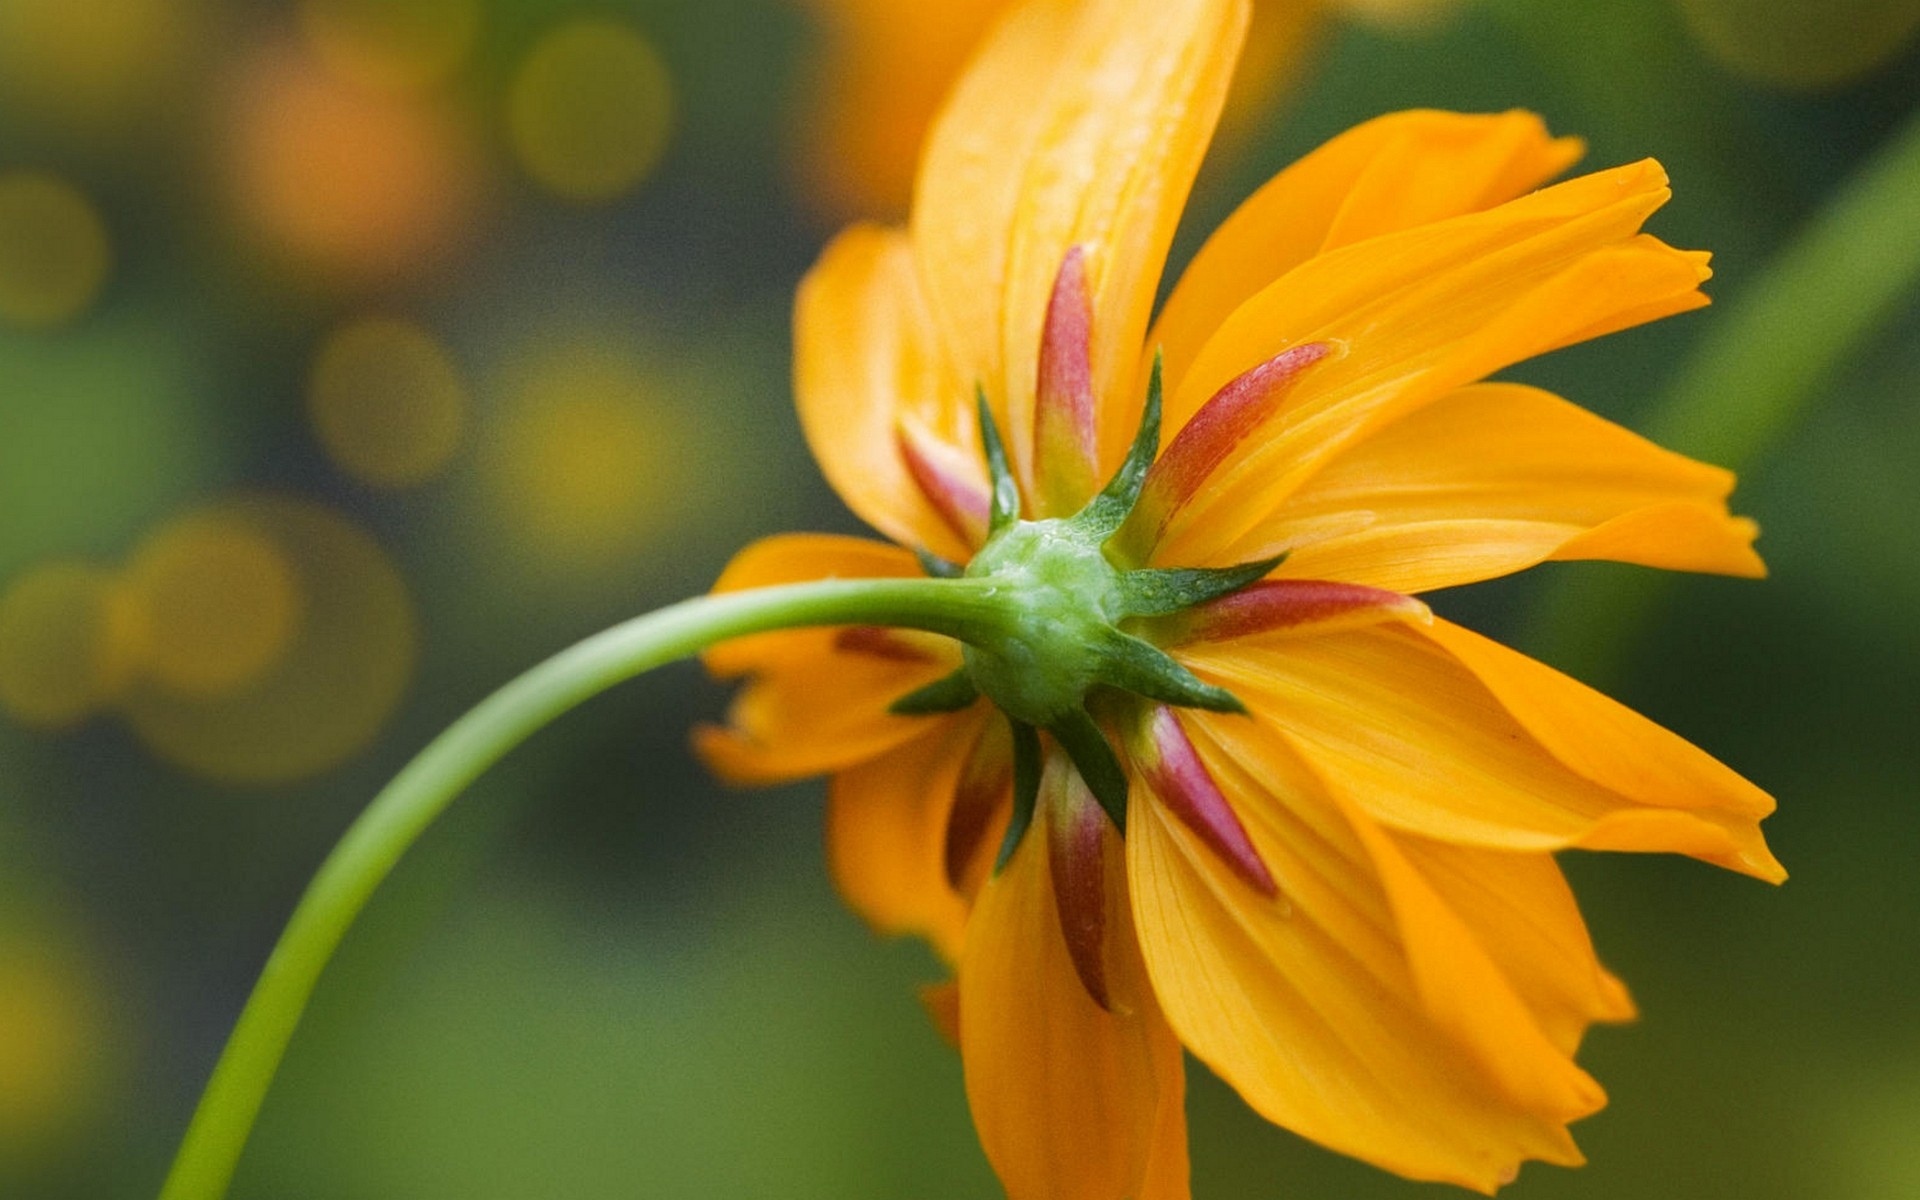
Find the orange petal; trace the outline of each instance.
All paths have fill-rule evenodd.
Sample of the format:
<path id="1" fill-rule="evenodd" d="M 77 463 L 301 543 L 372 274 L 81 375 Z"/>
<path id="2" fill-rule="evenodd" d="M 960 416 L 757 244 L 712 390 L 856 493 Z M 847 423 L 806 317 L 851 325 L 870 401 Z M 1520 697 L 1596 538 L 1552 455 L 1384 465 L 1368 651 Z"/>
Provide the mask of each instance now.
<path id="1" fill-rule="evenodd" d="M 1696 813 L 1725 825 L 1737 849 L 1732 860 L 1720 864 L 1775 883 L 1785 879 L 1785 871 L 1766 847 L 1757 823 L 1775 810 L 1774 798 L 1694 745 L 1621 704 L 1538 661 L 1455 624 L 1436 619 L 1426 635 L 1474 675 L 1535 740 L 1575 773 L 1640 803 Z M 1651 845 L 1607 848 L 1659 849 Z"/>
<path id="2" fill-rule="evenodd" d="M 966 902 L 949 881 L 946 865 L 947 826 L 962 773 L 982 733 L 987 716 L 982 709 L 951 720 L 920 719 L 929 727 L 922 735 L 878 757 L 837 773 L 830 783 L 826 816 L 826 839 L 829 868 L 844 901 L 881 933 L 924 935 L 950 963 L 958 958 L 967 914 Z"/>
<path id="3" fill-rule="evenodd" d="M 1182 418 L 1238 372 L 1293 344 L 1328 341 L 1337 351 L 1303 375 L 1282 411 L 1232 454 L 1169 527 L 1158 556 L 1165 561 L 1208 562 L 1274 513 L 1312 469 L 1369 432 L 1492 372 L 1581 336 L 1705 303 L 1697 288 L 1706 275 L 1704 256 L 1676 251 L 1634 231 L 1667 196 L 1664 171 L 1646 162 L 1566 182 L 1496 208 L 1351 245 L 1313 258 L 1243 304 L 1207 343 L 1172 398 Z"/>
<path id="4" fill-rule="evenodd" d="M 956 982 L 949 981 L 941 983 L 924 985 L 918 989 L 919 998 L 937 1032 L 957 1051 L 960 1044 L 959 1021 L 959 994 Z"/>
<path id="5" fill-rule="evenodd" d="M 1012 442 L 1016 472 L 1031 485 L 1033 410 L 1039 347 L 1050 290 L 1070 247 L 1086 246 L 1091 287 L 1093 392 L 1103 403 L 1100 439 L 1104 466 L 1116 465 L 1133 433 L 1139 397 L 1125 403 L 1168 244 L 1223 102 L 1247 19 L 1247 0 L 1037 0 L 1014 11 L 985 43 L 931 131 L 918 180 L 912 228 L 927 293 L 966 384 L 982 384 Z"/>
<path id="6" fill-rule="evenodd" d="M 817 209 L 837 220 L 905 216 L 924 133 L 960 70 L 993 21 L 1007 8 L 1010 0 L 943 0 L 939 3 L 900 3 L 896 0 L 806 0 L 823 27 L 822 59 L 810 80 L 812 102 L 795 126 L 796 166 Z"/>
<path id="7" fill-rule="evenodd" d="M 1516 111 L 1488 116 L 1417 109 L 1380 117 L 1345 132 L 1286 169 L 1246 200 L 1208 239 L 1181 277 L 1156 324 L 1147 350 L 1163 349 L 1166 379 L 1178 382 L 1207 339 L 1241 303 L 1313 255 L 1359 240 L 1498 205 L 1536 186 L 1570 166 L 1582 150 L 1577 138 L 1551 139 L 1537 115 Z"/>
<path id="8" fill-rule="evenodd" d="M 1004 870 L 984 887 L 968 929 L 959 977 L 961 1045 L 968 1097 L 984 1148 L 1011 1200 L 1183 1200 L 1188 1195 L 1182 1064 L 1179 1045 L 1158 1010 L 1140 964 L 1126 897 L 1121 841 L 1109 827 L 1108 980 L 1114 1010 L 1101 1009 L 1083 987 L 1060 931 L 1045 837 L 1025 837 Z"/>
<path id="9" fill-rule="evenodd" d="M 1204 678 L 1235 691 L 1258 716 L 1258 726 L 1282 731 L 1335 792 L 1390 828 L 1449 842 L 1512 850 L 1544 851 L 1571 846 L 1683 853 L 1768 880 L 1783 874 L 1765 847 L 1757 822 L 1772 806 L 1765 794 L 1681 739 L 1530 660 L 1437 619 L 1428 628 L 1395 622 L 1311 638 L 1252 638 L 1182 648 L 1177 655 Z"/>
<path id="10" fill-rule="evenodd" d="M 717 593 L 832 578 L 850 579 L 912 577 L 923 574 L 915 556 L 899 547 L 866 539 L 837 535 L 791 533 L 770 536 L 749 544 L 734 555 L 711 590 Z M 734 677 L 767 667 L 782 656 L 782 647 L 801 651 L 818 641 L 815 630 L 754 635 L 724 642 L 705 653 L 703 661 L 711 673 L 722 678 Z"/>
<path id="11" fill-rule="evenodd" d="M 887 645 L 874 646 L 865 638 L 830 628 L 774 632 L 736 639 L 708 651 L 703 660 L 717 677 L 750 676 L 730 707 L 726 726 L 695 729 L 695 747 L 716 773 L 736 783 L 770 783 L 838 770 L 881 754 L 927 730 L 927 718 L 894 716 L 885 710 L 894 700 L 951 672 L 961 663 L 957 645 L 945 639 L 906 631 L 891 631 Z M 896 547 L 857 538 L 791 533 L 761 540 L 738 553 L 714 587 L 720 592 L 813 579 L 894 577 L 920 574 L 913 555 Z M 917 653 L 899 654 L 895 641 L 909 643 Z"/>
<path id="12" fill-rule="evenodd" d="M 1574 897 L 1557 863 L 1550 855 L 1507 852 L 1448 844 L 1401 834 L 1392 834 L 1393 843 L 1445 903 L 1470 929 L 1528 1005 L 1544 1032 L 1564 1054 L 1572 1054 L 1591 1023 L 1631 1021 L 1636 1011 L 1624 985 L 1600 964 Z"/>
<path id="13" fill-rule="evenodd" d="M 956 448 L 951 461 L 970 464 L 985 479 L 973 421 L 972 385 L 951 375 L 918 282 L 906 236 L 898 231 L 856 225 L 834 240 L 800 286 L 795 313 L 795 387 L 799 417 L 810 448 L 829 482 L 856 514 L 893 540 L 963 562 L 971 551 L 922 491 L 900 450 L 901 423 L 910 421 L 915 433 Z"/>
<path id="14" fill-rule="evenodd" d="M 1475 934 L 1386 833 L 1352 805 L 1341 806 L 1378 873 L 1401 934 L 1417 995 L 1434 1022 L 1463 1046 L 1503 1094 L 1524 1109 L 1563 1123 L 1603 1108 L 1606 1098 L 1598 1083 L 1571 1062 L 1569 1051 L 1548 1037 L 1534 1013 Z"/>
<path id="15" fill-rule="evenodd" d="M 1544 1084 L 1538 1088 L 1507 1086 L 1488 1067 L 1488 1048 L 1459 1035 L 1472 1032 L 1462 1011 L 1499 990 L 1497 971 L 1461 981 L 1472 992 L 1440 1000 L 1455 1029 L 1426 1003 L 1395 908 L 1352 822 L 1304 765 L 1271 736 L 1256 754 L 1226 753 L 1216 735 L 1246 721 L 1191 713 L 1184 717 L 1206 766 L 1234 802 L 1279 885 L 1280 900 L 1266 900 L 1245 884 L 1187 828 L 1155 802 L 1133 804 L 1126 842 L 1140 942 L 1156 994 L 1181 1040 L 1267 1118 L 1324 1145 L 1414 1178 L 1448 1181 L 1491 1192 L 1527 1158 L 1574 1164 L 1581 1159 L 1563 1124 L 1582 1104 L 1534 1108 L 1525 1102 L 1573 1069 L 1552 1052 L 1533 1061 Z M 1531 1036 L 1524 1018 L 1508 1037 Z"/>
<path id="16" fill-rule="evenodd" d="M 1372 522 L 1352 532 L 1302 544 L 1282 567 L 1281 575 L 1344 581 L 1409 593 L 1454 586 L 1509 573 L 1550 558 L 1609 558 L 1652 566 L 1754 576 L 1765 571 L 1751 547 L 1755 526 L 1728 513 L 1725 501 L 1735 482 L 1732 474 L 1671 452 L 1547 392 L 1515 384 L 1493 383 L 1464 387 L 1369 436 L 1313 474 L 1250 538 L 1263 542 L 1307 542 L 1305 532 L 1344 514 L 1368 514 Z"/>

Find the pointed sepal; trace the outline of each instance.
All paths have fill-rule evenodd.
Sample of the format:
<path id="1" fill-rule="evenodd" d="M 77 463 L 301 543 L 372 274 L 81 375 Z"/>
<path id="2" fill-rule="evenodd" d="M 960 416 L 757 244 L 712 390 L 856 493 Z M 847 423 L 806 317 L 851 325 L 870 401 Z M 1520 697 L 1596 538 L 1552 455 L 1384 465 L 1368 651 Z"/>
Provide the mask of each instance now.
<path id="1" fill-rule="evenodd" d="M 1146 568 L 1123 573 L 1119 581 L 1126 613 L 1131 616 L 1165 616 L 1230 595 L 1264 578 L 1283 562 L 1287 556 L 1284 552 L 1275 556 L 1226 568 Z"/>
<path id="2" fill-rule="evenodd" d="M 1244 714 L 1247 708 L 1227 689 L 1208 684 L 1153 644 L 1110 628 L 1104 635 L 1101 648 L 1103 660 L 1099 683 L 1180 707 L 1193 707 L 1225 713 Z"/>
<path id="3" fill-rule="evenodd" d="M 1129 754 L 1149 790 L 1245 883 L 1267 899 L 1278 896 L 1278 886 L 1233 808 L 1201 760 L 1174 711 L 1157 705 L 1133 728 L 1128 738 Z"/>
<path id="4" fill-rule="evenodd" d="M 923 571 L 928 577 L 950 579 L 963 577 L 964 568 L 924 548 L 916 547 L 913 552 Z"/>
<path id="5" fill-rule="evenodd" d="M 903 716 L 920 716 L 956 712 L 969 706 L 979 697 L 979 691 L 965 667 L 900 697 L 889 705 L 888 712 Z"/>
<path id="6" fill-rule="evenodd" d="M 956 892 L 969 896 L 973 870 L 981 849 L 1007 801 L 1012 786 L 1012 747 L 1007 724 L 990 720 L 973 747 L 955 785 L 954 800 L 946 826 L 943 860 L 947 879 Z"/>
<path id="7" fill-rule="evenodd" d="M 1124 833 L 1129 780 L 1116 752 L 1099 726 L 1084 709 L 1073 709 L 1049 726 L 1049 730 L 1072 761 L 1081 778 L 1117 829 Z"/>
<path id="8" fill-rule="evenodd" d="M 985 394 L 984 387 L 979 387 L 976 393 L 978 416 L 984 454 L 989 474 L 990 485 L 988 526 L 990 533 L 996 533 L 1019 520 L 1021 508 L 1019 488 L 1012 471 L 1005 447 Z"/>
<path id="9" fill-rule="evenodd" d="M 1035 510 L 1042 515 L 1064 515 L 1082 504 L 1093 490 L 1097 468 L 1097 445 L 1091 352 L 1092 305 L 1084 247 L 1076 245 L 1067 250 L 1050 295 L 1039 352 L 1033 427 Z"/>
<path id="10" fill-rule="evenodd" d="M 1049 763 L 1043 787 L 1049 870 L 1060 930 L 1075 972 L 1090 998 L 1102 1008 L 1112 1011 L 1106 957 L 1108 934 L 1108 853 L 1121 844 L 1107 832 L 1108 818 L 1099 802 L 1076 772 L 1057 760 Z"/>
<path id="11" fill-rule="evenodd" d="M 904 465 L 926 499 L 944 523 L 966 546 L 977 546 L 984 541 L 988 531 L 990 498 L 967 462 L 966 452 L 939 439 L 918 423 L 903 417 L 896 428 L 896 445 Z"/>
<path id="12" fill-rule="evenodd" d="M 1265 634 L 1320 635 L 1392 621 L 1431 625 L 1433 613 L 1423 601 L 1405 594 L 1362 585 L 1319 580 L 1289 579 L 1259 581 L 1227 596 L 1194 607 L 1153 623 L 1154 638 L 1164 644 L 1183 644 Z"/>
<path id="13" fill-rule="evenodd" d="M 1107 484 L 1071 521 L 1074 525 L 1088 533 L 1095 541 L 1104 542 L 1123 526 L 1136 504 L 1159 449 L 1162 408 L 1162 365 L 1160 353 L 1155 353 L 1140 425 L 1128 454 Z"/>
<path id="14" fill-rule="evenodd" d="M 1009 718 L 1012 734 L 1013 756 L 1013 793 L 1010 820 L 994 865 L 995 875 L 1004 870 L 1032 822 L 1036 808 L 1042 767 L 1041 747 L 1037 730 L 1034 726 Z"/>
<path id="15" fill-rule="evenodd" d="M 1233 450 L 1276 411 L 1304 371 L 1334 353 L 1329 343 L 1317 342 L 1295 346 L 1259 364 L 1227 383 L 1187 421 L 1153 465 L 1109 550 L 1122 560 L 1147 561 L 1174 514 L 1202 488 Z"/>

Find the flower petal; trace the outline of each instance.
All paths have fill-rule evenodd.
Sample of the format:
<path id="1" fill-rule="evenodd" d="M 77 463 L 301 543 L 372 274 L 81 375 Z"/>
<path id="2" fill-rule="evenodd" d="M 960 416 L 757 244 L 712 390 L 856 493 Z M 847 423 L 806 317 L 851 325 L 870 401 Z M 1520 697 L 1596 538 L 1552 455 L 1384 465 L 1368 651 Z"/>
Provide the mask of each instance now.
<path id="1" fill-rule="evenodd" d="M 1582 1161 L 1563 1124 L 1585 1105 L 1531 1108 L 1486 1069 L 1484 1048 L 1463 1043 L 1424 1003 L 1397 913 L 1352 822 L 1301 761 L 1271 736 L 1257 754 L 1226 753 L 1216 735 L 1246 721 L 1192 713 L 1182 716 L 1207 767 L 1232 799 L 1279 884 L 1281 900 L 1263 899 L 1157 802 L 1134 803 L 1127 840 L 1130 879 L 1143 954 L 1157 995 L 1180 1039 L 1265 1117 L 1317 1142 L 1413 1178 L 1448 1181 L 1490 1192 L 1530 1158 L 1570 1164 Z M 1538 1064 L 1549 1082 L 1572 1069 L 1553 1055 Z M 1499 983 L 1495 972 L 1467 981 L 1480 990 Z M 1457 998 L 1454 1008 L 1471 1006 L 1484 996 L 1479 990 Z"/>
<path id="2" fill-rule="evenodd" d="M 967 932 L 960 974 L 960 1036 L 968 1096 L 981 1141 L 1011 1200 L 1183 1200 L 1188 1194 L 1182 1063 L 1179 1045 L 1159 1012 L 1139 961 L 1126 895 L 1122 846 L 1109 827 L 1108 927 L 1110 1012 L 1097 1005 L 1080 982 L 1060 930 L 1045 837 L 1027 836 L 1002 872 L 984 887 Z"/>
<path id="3" fill-rule="evenodd" d="M 1518 111 L 1487 115 L 1417 110 L 1385 115 L 1351 129 L 1291 165 L 1252 195 L 1211 235 L 1181 277 L 1156 324 L 1147 350 L 1163 349 L 1168 380 L 1178 381 L 1208 338 L 1241 303 L 1312 256 L 1359 240 L 1498 205 L 1535 187 L 1572 164 L 1582 150 L 1578 139 L 1550 137 L 1538 116 Z"/>
<path id="4" fill-rule="evenodd" d="M 966 898 L 954 889 L 946 867 L 947 828 L 962 775 L 982 735 L 988 716 L 983 708 L 950 720 L 924 721 L 925 733 L 880 756 L 837 773 L 830 782 L 826 814 L 826 842 L 829 868 L 842 898 L 879 932 L 892 935 L 914 934 L 926 937 L 950 963 L 959 957 L 967 914 Z"/>
<path id="5" fill-rule="evenodd" d="M 1524 1109 L 1562 1122 L 1577 1119 L 1604 1107 L 1606 1097 L 1598 1083 L 1572 1063 L 1567 1050 L 1549 1038 L 1527 1004 L 1475 934 L 1386 833 L 1362 813 L 1342 805 L 1378 873 L 1403 940 L 1417 996 L 1435 1023 L 1464 1047 L 1504 1095 Z"/>
<path id="6" fill-rule="evenodd" d="M 1227 458 L 1210 483 L 1169 523 L 1160 560 L 1205 563 L 1245 542 L 1247 531 L 1270 517 L 1314 468 L 1374 429 L 1510 364 L 1585 336 L 1704 304 L 1697 285 L 1707 276 L 1704 256 L 1677 251 L 1634 231 L 1667 196 L 1664 171 L 1645 162 L 1564 183 L 1493 209 L 1358 243 L 1311 259 L 1242 305 L 1209 341 L 1171 398 L 1180 420 L 1247 366 L 1294 344 L 1325 340 L 1337 350 L 1303 375 L 1282 411 Z"/>
<path id="7" fill-rule="evenodd" d="M 919 153 L 927 128 L 970 53 L 1005 8 L 1009 0 L 943 0 L 935 5 L 891 0 L 807 0 L 822 28 L 822 60 L 811 73 L 808 90 L 812 101 L 795 124 L 796 166 L 818 210 L 839 220 L 865 216 L 893 218 L 906 213 Z"/>
<path id="8" fill-rule="evenodd" d="M 1016 471 L 1030 485 L 1034 394 L 1039 347 L 1050 290 L 1070 246 L 1086 246 L 1091 287 L 1093 391 L 1105 404 L 1100 432 L 1103 465 L 1116 466 L 1133 431 L 1139 397 L 1123 405 L 1173 230 L 1224 100 L 1247 20 L 1247 0 L 1036 0 L 1017 9 L 986 42 L 930 133 L 918 180 L 912 227 L 926 290 L 965 383 L 984 385 L 1002 427 L 1011 434 Z"/>
<path id="9" fill-rule="evenodd" d="M 1390 834 L 1399 851 L 1475 936 L 1526 1002 L 1545 1033 L 1563 1053 L 1572 1054 L 1591 1023 L 1629 1021 L 1637 1014 L 1625 986 L 1599 963 L 1573 894 L 1551 855 L 1508 852 L 1448 844 L 1402 834 Z"/>
<path id="10" fill-rule="evenodd" d="M 800 422 L 815 459 L 838 494 L 868 524 L 901 544 L 921 546 L 949 558 L 964 560 L 971 550 L 922 491 L 901 451 L 902 424 L 908 421 L 914 436 L 949 445 L 957 451 L 941 460 L 970 465 L 983 481 L 984 469 L 972 420 L 971 385 L 951 375 L 916 275 L 908 240 L 901 231 L 855 225 L 834 240 L 801 284 L 795 310 L 795 388 Z"/>
<path id="11" fill-rule="evenodd" d="M 1177 657 L 1204 678 L 1234 691 L 1258 714 L 1260 726 L 1283 731 L 1335 793 L 1392 829 L 1444 841 L 1499 849 L 1541 851 L 1573 846 L 1682 853 L 1766 880 L 1783 877 L 1757 826 L 1773 803 L 1764 793 L 1683 740 L 1539 664 L 1435 618 L 1430 627 L 1390 623 L 1313 638 L 1251 638 L 1182 648 Z"/>
<path id="12" fill-rule="evenodd" d="M 1725 825 L 1737 849 L 1735 860 L 1721 864 L 1775 883 L 1785 879 L 1785 871 L 1765 846 L 1757 824 L 1775 810 L 1774 798 L 1694 745 L 1621 704 L 1530 657 L 1452 623 L 1436 620 L 1426 634 L 1478 679 L 1535 740 L 1575 773 L 1644 804 L 1693 811 Z M 1613 848 L 1659 849 L 1655 846 L 1609 846 Z"/>
<path id="13" fill-rule="evenodd" d="M 914 555 L 900 547 L 863 538 L 835 535 L 791 533 L 768 536 L 745 546 L 733 556 L 711 589 L 717 593 L 824 579 L 909 578 L 923 574 Z M 802 648 L 819 639 L 809 636 L 818 631 L 795 631 L 753 635 L 724 642 L 708 650 L 701 660 L 716 677 L 731 678 L 765 667 L 781 656 L 782 647 Z"/>
<path id="14" fill-rule="evenodd" d="M 927 718 L 895 716 L 886 710 L 894 700 L 953 671 L 961 662 L 957 646 L 947 639 L 906 631 L 892 631 L 885 646 L 870 646 L 868 639 L 829 628 L 774 632 L 736 639 L 708 651 L 703 662 L 718 678 L 751 677 L 730 705 L 726 727 L 703 726 L 694 731 L 695 748 L 717 774 L 735 783 L 777 782 L 837 770 L 868 759 L 924 733 Z M 919 575 L 919 565 L 907 550 L 863 539 L 825 535 L 791 534 L 762 539 L 739 552 L 713 589 L 718 592 L 822 578 L 869 578 Z M 910 644 L 918 654 L 900 654 L 895 642 Z"/>
<path id="15" fill-rule="evenodd" d="M 1369 436 L 1313 474 L 1252 537 L 1302 543 L 1281 568 L 1281 575 L 1341 581 L 1415 593 L 1504 575 L 1550 558 L 1608 558 L 1665 568 L 1757 576 L 1765 571 L 1751 547 L 1755 525 L 1728 513 L 1725 501 L 1735 482 L 1731 473 L 1673 453 L 1545 391 L 1515 384 L 1491 383 L 1464 387 Z M 1307 533 L 1339 515 L 1369 513 L 1372 523 L 1349 534 L 1308 542 Z"/>

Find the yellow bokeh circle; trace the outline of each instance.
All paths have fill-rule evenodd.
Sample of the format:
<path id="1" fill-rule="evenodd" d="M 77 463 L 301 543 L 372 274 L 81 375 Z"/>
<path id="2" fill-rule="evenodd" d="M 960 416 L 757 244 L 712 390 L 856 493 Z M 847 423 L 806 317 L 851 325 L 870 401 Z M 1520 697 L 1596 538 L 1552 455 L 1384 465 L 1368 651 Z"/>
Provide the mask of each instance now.
<path id="1" fill-rule="evenodd" d="M 486 471 L 505 530 L 528 553 L 556 566 L 586 567 L 621 561 L 659 531 L 662 510 L 685 475 L 686 453 L 661 402 L 658 386 L 633 358 L 605 347 L 574 347 L 551 352 L 529 365 L 512 390 L 492 430 Z"/>
<path id="2" fill-rule="evenodd" d="M 374 88 L 408 90 L 439 84 L 459 68 L 473 48 L 481 22 L 478 0 L 305 0 L 299 13 L 302 31 L 322 63 L 337 77 Z"/>
<path id="3" fill-rule="evenodd" d="M 161 110 L 152 101 L 179 77 L 194 47 L 204 42 L 206 0 L 0 0 L 0 103 L 38 118 L 50 118 L 70 128 L 85 131 L 122 125 Z"/>
<path id="4" fill-rule="evenodd" d="M 67 729 L 83 721 L 109 701 L 125 681 L 126 666 L 116 620 L 117 592 L 112 572 L 81 562 L 55 562 L 42 565 L 13 580 L 0 595 L 0 706 L 17 722 L 39 730 Z"/>
<path id="5" fill-rule="evenodd" d="M 303 603 L 291 566 L 276 545 L 248 522 L 234 514 L 212 512 L 191 515 L 166 525 L 144 543 L 130 561 L 125 578 L 133 615 L 131 621 L 132 654 L 142 674 L 160 686 L 190 696 L 214 697 L 239 689 L 271 668 L 297 634 Z"/>
<path id="6" fill-rule="evenodd" d="M 632 188 L 651 171 L 665 148 L 672 119 L 672 89 L 668 69 L 652 45 L 632 28 L 612 20 L 592 19 L 571 22 L 546 35 L 535 45 L 514 76 L 507 99 L 508 140 L 522 168 L 537 183 L 563 198 L 584 202 L 609 201 Z"/>
<path id="7" fill-rule="evenodd" d="M 1920 31 L 1920 0 L 1679 0 L 1680 8 L 1695 36 L 1722 65 L 1756 83 L 1792 89 L 1817 89 L 1838 86 L 1864 77 L 1901 55 Z"/>
<path id="8" fill-rule="evenodd" d="M 36 1149 L 74 1129 L 101 1098 L 116 1045 L 107 1024 L 101 981 L 72 948 L 19 929 L 0 929 L 0 1082 L 0 1163 L 30 1157 Z"/>
<path id="9" fill-rule="evenodd" d="M 243 664 L 260 668 L 224 691 L 180 689 L 182 662 L 173 663 L 174 679 L 155 669 L 153 642 L 147 643 L 146 670 L 129 682 L 119 708 L 138 737 L 158 756 L 196 774 L 235 784 L 268 784 L 306 778 L 338 764 L 365 747 L 394 712 L 413 674 L 418 638 L 412 601 L 397 569 L 375 539 L 337 514 L 310 502 L 277 495 L 248 495 L 179 519 L 155 540 L 218 537 L 219 552 L 197 560 L 248 593 L 244 628 L 231 644 L 215 645 L 208 653 L 231 681 Z M 274 613 L 283 569 L 287 596 L 297 597 L 297 612 L 286 619 L 287 636 L 270 654 L 264 653 L 283 624 Z M 201 666 L 198 680 L 188 671 L 187 682 L 206 682 L 219 673 Z M 186 624 L 210 632 L 204 613 Z M 259 577 L 241 581 L 231 574 L 241 568 Z M 201 593 L 208 605 L 236 606 Z M 269 547 L 275 567 L 260 548 Z"/>
<path id="10" fill-rule="evenodd" d="M 309 387 L 309 411 L 319 443 L 342 469 L 371 485 L 401 487 L 422 483 L 443 469 L 458 449 L 466 424 L 467 394 L 457 369 L 445 348 L 417 324 L 392 318 L 365 318 L 339 328 L 326 339 L 316 358 Z"/>
<path id="11" fill-rule="evenodd" d="M 106 229 L 93 205 L 82 193 L 60 178 L 42 171 L 22 170 L 0 174 L 0 321 L 29 328 L 49 328 L 70 320 L 88 308 L 98 294 L 108 272 L 110 253 Z"/>

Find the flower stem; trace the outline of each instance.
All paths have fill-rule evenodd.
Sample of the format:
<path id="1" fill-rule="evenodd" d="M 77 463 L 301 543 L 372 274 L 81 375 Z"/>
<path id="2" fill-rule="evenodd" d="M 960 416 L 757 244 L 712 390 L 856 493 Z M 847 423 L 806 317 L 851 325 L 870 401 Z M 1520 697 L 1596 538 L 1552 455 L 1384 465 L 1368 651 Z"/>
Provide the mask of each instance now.
<path id="1" fill-rule="evenodd" d="M 1746 290 L 1736 296 L 1660 400 L 1646 424 L 1646 435 L 1665 446 L 1743 472 L 1778 445 L 1816 401 L 1822 386 L 1885 322 L 1920 281 L 1920 127 L 1919 114 L 1907 120 Z M 1618 571 L 1603 575 L 1562 573 L 1536 610 L 1530 642 L 1546 656 L 1600 687 L 1615 681 L 1629 647 L 1674 580 L 1660 573 Z"/>
<path id="2" fill-rule="evenodd" d="M 875 624 L 915 628 L 962 638 L 1000 623 L 1006 610 L 993 585 L 974 580 L 886 579 L 803 583 L 698 597 L 625 622 L 549 658 L 493 693 L 429 744 L 378 794 L 321 865 L 267 961 L 208 1083 L 161 1192 L 161 1200 L 215 1200 L 224 1195 L 267 1090 L 326 963 L 379 884 L 418 837 L 468 784 L 522 741 L 569 709 L 621 682 L 730 638 L 776 629 L 816 625 Z"/>

